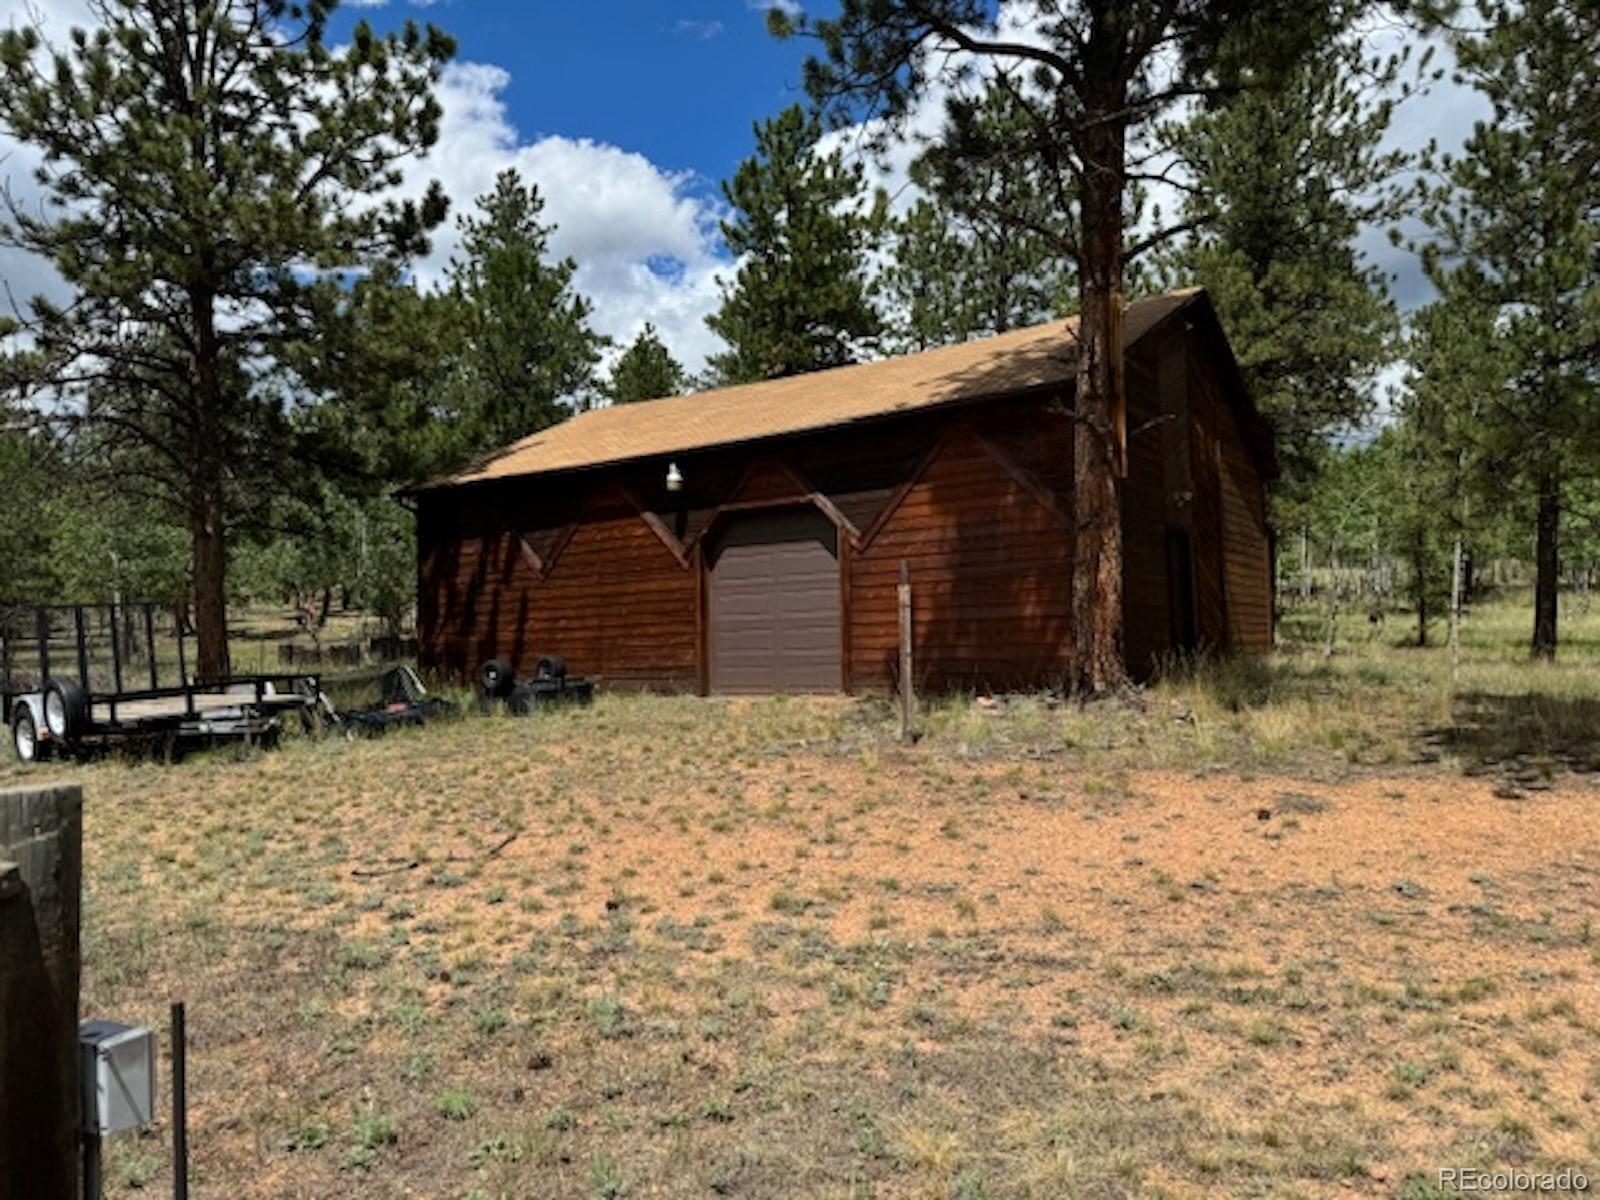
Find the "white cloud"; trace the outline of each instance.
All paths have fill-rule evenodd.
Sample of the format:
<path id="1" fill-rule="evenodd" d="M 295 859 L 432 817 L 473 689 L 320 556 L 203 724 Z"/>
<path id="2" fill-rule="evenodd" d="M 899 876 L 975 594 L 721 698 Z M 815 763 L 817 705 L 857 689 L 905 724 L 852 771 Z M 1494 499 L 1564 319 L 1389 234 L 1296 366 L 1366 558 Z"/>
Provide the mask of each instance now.
<path id="1" fill-rule="evenodd" d="M 32 297 L 42 294 L 55 302 L 66 302 L 72 294 L 51 265 L 38 257 L 14 249 L 0 248 L 0 315 L 9 315 L 13 301 L 24 310 Z M 92 15 L 85 0 L 0 0 L 0 26 L 11 28 L 34 25 L 45 39 L 64 43 L 72 27 L 92 24 Z M 42 157 L 33 146 L 21 145 L 0 129 L 0 188 L 25 211 L 36 211 L 46 197 L 34 178 Z"/>
<path id="2" fill-rule="evenodd" d="M 674 27 L 676 33 L 693 37 L 702 40 L 709 40 L 718 36 L 724 31 L 724 24 L 718 20 L 702 20 L 683 18 L 677 21 Z"/>
<path id="3" fill-rule="evenodd" d="M 499 67 L 461 63 L 447 70 L 438 94 L 444 111 L 439 144 L 408 172 L 408 191 L 417 195 L 430 179 L 438 178 L 450 197 L 455 215 L 469 211 L 477 197 L 490 191 L 498 173 L 511 167 L 537 186 L 546 203 L 544 218 L 557 227 L 549 247 L 554 255 L 577 260 L 576 286 L 594 302 L 594 326 L 621 342 L 628 340 L 648 321 L 654 324 L 677 356 L 697 371 L 720 345 L 703 320 L 717 305 L 716 272 L 724 267 L 717 225 L 722 210 L 693 172 L 664 170 L 643 155 L 589 139 L 549 135 L 525 142 L 510 121 L 501 96 L 511 77 Z M 417 269 L 423 281 L 437 283 L 460 242 L 454 221 L 436 234 L 433 252 Z"/>
<path id="4" fill-rule="evenodd" d="M 791 19 L 798 18 L 803 12 L 803 7 L 799 0 L 746 0 L 747 6 L 751 10 L 763 13 L 776 9 Z"/>

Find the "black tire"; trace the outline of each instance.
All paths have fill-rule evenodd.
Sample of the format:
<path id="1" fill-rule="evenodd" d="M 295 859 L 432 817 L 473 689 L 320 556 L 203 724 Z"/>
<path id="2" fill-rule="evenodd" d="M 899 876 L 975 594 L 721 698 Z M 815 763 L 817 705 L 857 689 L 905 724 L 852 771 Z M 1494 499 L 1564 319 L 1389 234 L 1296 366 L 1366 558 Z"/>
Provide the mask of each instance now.
<path id="1" fill-rule="evenodd" d="M 80 737 L 90 723 L 90 715 L 88 697 L 79 683 L 69 678 L 56 677 L 47 681 L 43 694 L 43 704 L 46 724 L 52 737 L 63 743 L 69 743 Z"/>
<path id="2" fill-rule="evenodd" d="M 50 760 L 53 748 L 50 742 L 40 741 L 33 715 L 28 705 L 18 702 L 13 714 L 12 723 L 13 748 L 19 762 L 30 765 Z"/>
<path id="3" fill-rule="evenodd" d="M 485 695 L 491 697 L 502 697 L 510 694 L 515 685 L 515 679 L 511 663 L 506 658 L 493 658 L 483 663 L 479 671 L 479 683 Z"/>
<path id="4" fill-rule="evenodd" d="M 536 678 L 543 680 L 563 679 L 567 676 L 568 670 L 565 660 L 558 655 L 548 655 L 540 658 L 537 662 L 535 672 Z"/>

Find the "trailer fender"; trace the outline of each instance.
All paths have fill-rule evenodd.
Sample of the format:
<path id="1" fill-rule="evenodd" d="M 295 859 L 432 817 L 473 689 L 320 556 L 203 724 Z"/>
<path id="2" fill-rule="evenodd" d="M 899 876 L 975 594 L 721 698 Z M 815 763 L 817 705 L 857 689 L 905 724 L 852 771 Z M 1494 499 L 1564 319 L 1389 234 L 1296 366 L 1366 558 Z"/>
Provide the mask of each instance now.
<path id="1" fill-rule="evenodd" d="M 24 764 L 32 764 L 46 761 L 52 756 L 53 746 L 46 736 L 41 736 L 41 728 L 32 706 L 26 698 L 19 697 L 12 706 L 11 725 L 13 746 L 17 759 Z"/>

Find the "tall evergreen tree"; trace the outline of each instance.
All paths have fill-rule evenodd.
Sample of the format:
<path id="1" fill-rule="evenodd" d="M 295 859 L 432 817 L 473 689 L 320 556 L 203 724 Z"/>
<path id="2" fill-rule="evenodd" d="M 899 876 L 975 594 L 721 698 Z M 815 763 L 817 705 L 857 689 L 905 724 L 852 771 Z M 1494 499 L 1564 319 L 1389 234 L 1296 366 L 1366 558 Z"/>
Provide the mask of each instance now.
<path id="1" fill-rule="evenodd" d="M 1247 90 L 1199 113 L 1178 131 L 1174 146 L 1191 176 L 1183 185 L 1182 216 L 1197 232 L 1162 256 L 1167 282 L 1204 285 L 1216 305 L 1254 400 L 1275 424 L 1284 476 L 1279 488 L 1292 496 L 1302 493 L 1332 434 L 1353 429 L 1371 415 L 1376 399 L 1376 375 L 1393 355 L 1397 321 L 1383 271 L 1364 259 L 1355 245 L 1363 227 L 1393 219 L 1399 210 L 1393 182 L 1406 156 L 1381 148 L 1395 103 L 1406 91 L 1399 81 L 1406 55 L 1368 62 L 1353 43 L 1307 60 L 1274 87 Z"/>
<path id="2" fill-rule="evenodd" d="M 379 37 L 363 22 L 337 50 L 324 42 L 330 0 L 156 3 L 152 0 L 91 0 L 98 28 L 74 31 L 68 47 L 48 47 L 30 26 L 0 32 L 0 127 L 44 152 L 39 178 L 52 204 L 34 209 L 11 206 L 0 239 L 48 258 L 76 294 L 65 307 L 35 297 L 26 325 L 40 351 L 41 416 L 99 430 L 107 447 L 135 447 L 155 471 L 181 482 L 183 517 L 191 539 L 199 674 L 214 679 L 228 670 L 225 599 L 228 528 L 241 469 L 264 456 L 277 415 L 254 394 L 250 375 L 307 317 L 307 268 L 352 267 L 376 258 L 415 255 L 446 212 L 443 194 L 434 187 L 419 204 L 377 201 L 399 179 L 398 166 L 436 141 L 440 111 L 431 91 L 454 45 L 431 26 Z"/>
<path id="3" fill-rule="evenodd" d="M 632 403 L 675 395 L 685 391 L 688 380 L 683 368 L 673 356 L 652 325 L 648 323 L 613 365 L 606 391 L 607 398 L 614 404 Z"/>
<path id="4" fill-rule="evenodd" d="M 368 496 L 460 468 L 474 454 L 475 442 L 472 364 L 466 343 L 465 305 L 453 289 L 423 290 L 392 264 L 382 264 L 344 289 L 322 294 L 318 323 L 309 335 L 284 351 L 282 386 L 285 395 L 310 399 L 295 406 L 293 415 L 303 462 L 346 492 Z"/>
<path id="5" fill-rule="evenodd" d="M 723 238 L 740 263 L 732 281 L 723 283 L 721 307 L 706 322 L 730 347 L 709 361 L 713 374 L 724 384 L 776 378 L 849 363 L 882 332 L 868 271 L 870 257 L 881 243 L 887 219 L 887 201 L 881 192 L 868 196 L 864 165 L 846 162 L 841 151 L 820 151 L 821 125 L 798 105 L 755 127 L 757 153 L 741 164 L 722 192 L 736 214 L 722 225 Z"/>
<path id="6" fill-rule="evenodd" d="M 1037 173 L 1019 168 L 1010 154 L 974 160 L 957 152 L 963 126 L 976 122 L 998 146 L 1009 141 L 1025 145 L 1029 132 L 1026 118 L 1005 88 L 991 87 L 972 104 L 958 102 L 950 118 L 950 142 L 936 142 L 911 166 L 910 180 L 928 195 L 894 223 L 895 256 L 883 275 L 895 340 L 905 349 L 915 350 L 1035 324 L 1071 305 L 1071 262 L 1059 252 L 1060 229 L 1071 216 Z"/>
<path id="7" fill-rule="evenodd" d="M 6 410 L 0 403 L 0 479 L 5 481 L 4 511 L 0 511 L 0 602 L 43 598 L 53 591 L 48 524 L 38 517 L 50 499 L 60 488 L 59 458 L 41 435 L 10 424 Z"/>
<path id="8" fill-rule="evenodd" d="M 1515 483 L 1535 509 L 1535 611 L 1530 650 L 1538 658 L 1556 654 L 1561 517 L 1573 475 L 1594 468 L 1600 440 L 1600 154 L 1600 8 L 1583 0 L 1480 0 L 1472 27 L 1448 34 L 1462 73 L 1493 105 L 1494 120 L 1478 122 L 1458 159 L 1442 161 L 1448 184 L 1432 195 L 1428 215 L 1434 238 L 1425 247 L 1425 265 L 1447 301 L 1492 313 L 1488 327 L 1508 385 L 1485 402 L 1480 420 L 1489 470 Z"/>
<path id="9" fill-rule="evenodd" d="M 491 451 L 564 419 L 594 385 L 594 371 L 606 340 L 588 327 L 592 305 L 572 287 L 576 264 L 571 258 L 546 263 L 552 226 L 541 223 L 543 201 L 534 185 L 525 185 L 515 169 L 500 173 L 493 191 L 477 199 L 477 211 L 461 218 L 462 256 L 451 264 L 450 278 L 465 324 L 466 377 L 469 438 L 475 450 Z"/>
<path id="10" fill-rule="evenodd" d="M 1113 5 L 1090 0 L 1020 0 L 997 10 L 986 0 L 842 0 L 835 19 L 795 19 L 784 7 L 769 10 L 769 27 L 782 37 L 803 28 L 819 36 L 823 52 L 806 65 L 807 86 L 814 99 L 844 122 L 876 115 L 886 138 L 900 129 L 914 102 L 942 84 L 961 88 L 977 57 L 1026 117 L 1027 136 L 1000 139 L 956 109 L 951 154 L 976 163 L 1009 153 L 1013 170 L 1031 172 L 1063 199 L 1056 251 L 1074 267 L 1078 293 L 1075 468 L 1074 606 L 1069 684 L 1084 693 L 1102 693 L 1124 682 L 1121 485 L 1126 461 L 1126 418 L 1121 330 L 1128 263 L 1183 228 L 1161 227 L 1129 237 L 1128 211 L 1141 186 L 1162 175 L 1164 121 L 1183 105 L 1206 101 L 1287 69 L 1332 32 L 1343 5 L 1314 0 L 1138 0 Z M 1030 227 L 1020 213 L 1002 212 L 1013 231 Z M 1011 21 L 1028 26 L 1028 37 L 1010 36 Z"/>
<path id="11" fill-rule="evenodd" d="M 968 244 L 954 227 L 950 212 L 935 199 L 918 199 L 909 210 L 892 220 L 893 258 L 881 275 L 881 285 L 885 303 L 887 332 L 896 350 L 914 352 L 972 337 L 974 322 L 965 288 Z"/>

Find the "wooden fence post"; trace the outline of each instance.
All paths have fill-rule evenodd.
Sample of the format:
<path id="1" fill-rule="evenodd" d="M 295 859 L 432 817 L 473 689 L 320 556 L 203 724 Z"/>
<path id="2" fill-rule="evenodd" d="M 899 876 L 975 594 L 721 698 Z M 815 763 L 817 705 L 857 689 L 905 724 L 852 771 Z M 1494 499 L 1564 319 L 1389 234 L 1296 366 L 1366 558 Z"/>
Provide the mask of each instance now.
<path id="1" fill-rule="evenodd" d="M 897 589 L 900 651 L 899 670 L 901 721 L 901 739 L 906 742 L 913 741 L 914 680 L 912 602 L 908 563 L 903 559 L 900 564 L 900 581 Z"/>
<path id="2" fill-rule="evenodd" d="M 0 793 L 0 1200 L 78 1200 L 80 1193 L 79 1156 L 81 1129 L 78 1030 L 79 1022 L 82 804 L 81 787 L 57 786 Z"/>

